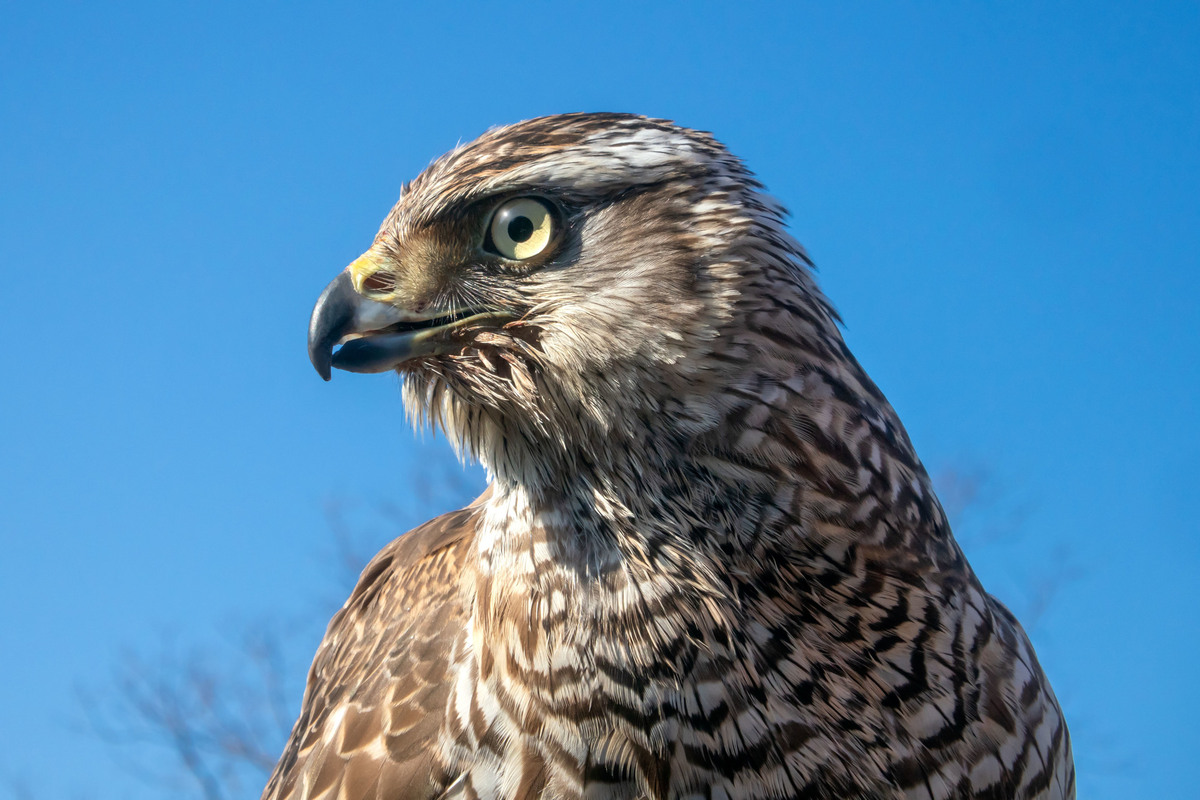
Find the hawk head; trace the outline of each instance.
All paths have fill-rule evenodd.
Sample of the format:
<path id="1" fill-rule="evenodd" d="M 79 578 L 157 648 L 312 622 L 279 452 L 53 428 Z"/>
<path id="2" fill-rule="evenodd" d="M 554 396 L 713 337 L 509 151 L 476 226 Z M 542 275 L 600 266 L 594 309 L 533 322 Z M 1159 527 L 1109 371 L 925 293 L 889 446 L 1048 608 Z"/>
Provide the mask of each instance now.
<path id="1" fill-rule="evenodd" d="M 745 167 L 710 135 L 644 117 L 620 114 L 572 114 L 540 118 L 495 129 L 441 157 L 406 187 L 367 251 L 327 286 L 312 314 L 308 349 L 315 368 L 328 380 L 331 366 L 354 372 L 400 371 L 410 416 L 442 427 L 452 439 L 496 473 L 524 480 L 578 466 L 580 458 L 619 457 L 620 447 L 595 447 L 635 439 L 640 451 L 654 446 L 649 430 L 678 442 L 701 435 L 722 415 L 720 393 L 736 382 L 749 362 L 770 355 L 740 348 L 731 332 L 744 327 L 763 299 L 782 295 L 805 308 L 812 331 L 839 339 L 833 313 L 812 282 L 803 251 L 783 230 L 784 209 L 767 196 Z"/>

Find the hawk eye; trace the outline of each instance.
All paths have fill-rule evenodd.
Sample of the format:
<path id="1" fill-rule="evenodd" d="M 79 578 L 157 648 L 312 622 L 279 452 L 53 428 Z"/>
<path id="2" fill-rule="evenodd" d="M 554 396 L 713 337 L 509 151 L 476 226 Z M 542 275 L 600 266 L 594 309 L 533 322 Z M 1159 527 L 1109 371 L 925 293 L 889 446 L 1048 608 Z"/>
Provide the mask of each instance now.
<path id="1" fill-rule="evenodd" d="M 511 260 L 525 260 L 544 252 L 553 240 L 555 232 L 555 217 L 552 208 L 544 201 L 528 197 L 509 200 L 496 209 L 489 224 L 487 243 L 498 254 Z"/>

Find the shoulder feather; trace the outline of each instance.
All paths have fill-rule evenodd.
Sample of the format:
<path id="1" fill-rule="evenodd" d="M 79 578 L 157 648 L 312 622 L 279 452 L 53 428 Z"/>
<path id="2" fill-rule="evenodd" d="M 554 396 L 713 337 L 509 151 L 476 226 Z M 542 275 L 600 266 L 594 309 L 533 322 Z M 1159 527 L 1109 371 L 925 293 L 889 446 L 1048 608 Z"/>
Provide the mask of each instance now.
<path id="1" fill-rule="evenodd" d="M 437 517 L 391 542 L 365 567 L 351 596 L 330 623 L 310 671 L 301 712 L 284 753 L 264 793 L 263 800 L 313 800 L 337 797 L 393 799 L 433 797 L 440 793 L 448 776 L 440 774 L 434 758 L 434 743 L 443 720 L 449 687 L 448 674 L 456 640 L 464 631 L 465 609 L 460 576 L 475 532 L 476 513 L 486 494 L 466 508 Z"/>

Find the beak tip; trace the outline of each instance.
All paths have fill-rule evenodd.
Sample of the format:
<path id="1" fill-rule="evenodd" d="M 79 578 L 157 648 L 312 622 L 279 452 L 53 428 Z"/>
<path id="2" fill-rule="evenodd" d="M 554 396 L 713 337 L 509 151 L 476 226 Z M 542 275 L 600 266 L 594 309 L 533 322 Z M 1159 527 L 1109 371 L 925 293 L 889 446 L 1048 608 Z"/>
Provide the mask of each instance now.
<path id="1" fill-rule="evenodd" d="M 319 337 L 310 337 L 308 353 L 311 364 L 324 381 L 331 381 L 332 349 L 327 342 L 321 341 Z"/>
<path id="2" fill-rule="evenodd" d="M 353 290 L 348 273 L 343 271 L 323 291 L 312 313 L 308 335 L 308 352 L 311 363 L 323 380 L 330 381 L 334 346 L 351 324 L 354 316 Z"/>

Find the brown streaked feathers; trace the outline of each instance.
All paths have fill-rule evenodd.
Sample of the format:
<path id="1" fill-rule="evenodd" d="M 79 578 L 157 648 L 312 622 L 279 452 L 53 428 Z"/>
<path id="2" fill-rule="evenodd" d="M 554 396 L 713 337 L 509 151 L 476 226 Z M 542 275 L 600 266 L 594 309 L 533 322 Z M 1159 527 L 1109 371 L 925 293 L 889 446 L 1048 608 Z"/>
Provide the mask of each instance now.
<path id="1" fill-rule="evenodd" d="M 435 162 L 406 188 L 365 256 L 349 268 L 368 300 L 341 277 L 322 297 L 312 326 L 314 364 L 372 371 L 394 366 L 404 378 L 405 406 L 415 420 L 440 426 L 463 453 L 481 460 L 490 472 L 490 490 L 469 508 L 440 517 L 394 541 L 371 562 L 317 651 L 299 719 L 263 800 L 402 800 L 426 798 L 610 800 L 836 798 L 1061 800 L 1075 793 L 1070 740 L 1057 700 L 1018 621 L 983 589 L 956 543 L 931 483 L 893 408 L 850 353 L 802 249 L 786 232 L 783 210 L 711 135 L 628 114 L 580 114 L 541 118 L 490 131 Z M 558 227 L 545 250 L 525 260 L 503 257 L 488 239 L 488 220 L 515 197 L 543 203 Z"/>
<path id="2" fill-rule="evenodd" d="M 432 745 L 438 732 L 449 688 L 447 678 L 454 641 L 462 632 L 465 615 L 456 579 L 469 553 L 476 510 L 474 506 L 433 519 L 389 544 L 367 565 L 351 597 L 333 619 L 312 666 L 302 712 L 294 734 L 266 791 L 266 797 L 419 797 L 431 794 L 435 765 Z M 330 719 L 342 707 L 348 709 L 340 716 Z"/>

